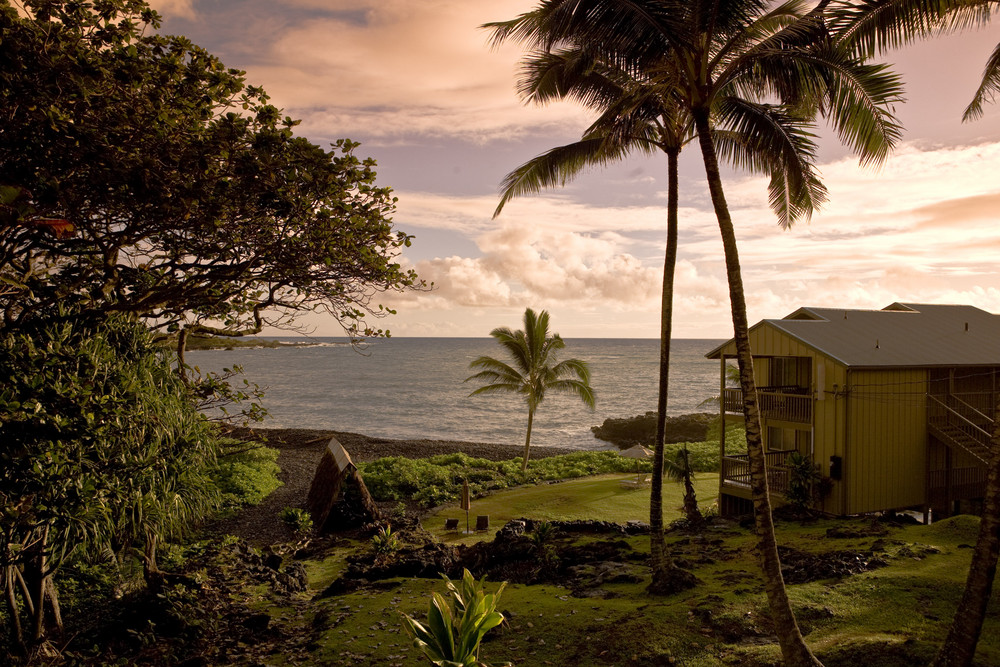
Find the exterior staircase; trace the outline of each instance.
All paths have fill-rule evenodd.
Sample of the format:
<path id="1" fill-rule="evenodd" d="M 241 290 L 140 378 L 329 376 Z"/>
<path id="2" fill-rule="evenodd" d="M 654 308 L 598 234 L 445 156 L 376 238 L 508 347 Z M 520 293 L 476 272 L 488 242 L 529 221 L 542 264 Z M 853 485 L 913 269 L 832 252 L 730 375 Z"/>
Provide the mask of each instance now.
<path id="1" fill-rule="evenodd" d="M 940 397 L 928 394 L 928 429 L 930 434 L 948 446 L 968 453 L 984 464 L 989 463 L 991 448 L 990 444 L 995 420 L 954 396 Z"/>

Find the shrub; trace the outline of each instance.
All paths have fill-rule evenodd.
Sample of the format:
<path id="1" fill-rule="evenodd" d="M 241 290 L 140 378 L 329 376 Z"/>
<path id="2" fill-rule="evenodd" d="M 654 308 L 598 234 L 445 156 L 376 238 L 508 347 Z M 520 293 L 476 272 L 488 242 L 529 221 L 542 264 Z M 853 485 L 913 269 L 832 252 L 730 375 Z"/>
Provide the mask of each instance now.
<path id="1" fill-rule="evenodd" d="M 279 453 L 277 449 L 231 439 L 224 439 L 221 444 L 226 453 L 220 456 L 218 464 L 212 471 L 212 476 L 222 495 L 222 503 L 225 508 L 233 509 L 246 505 L 257 505 L 267 496 L 283 484 L 277 477 L 281 470 L 276 462 Z"/>
<path id="2" fill-rule="evenodd" d="M 313 528 L 313 520 L 309 512 L 300 508 L 296 508 L 286 507 L 281 511 L 280 516 L 281 520 L 290 528 L 299 534 L 308 534 Z"/>

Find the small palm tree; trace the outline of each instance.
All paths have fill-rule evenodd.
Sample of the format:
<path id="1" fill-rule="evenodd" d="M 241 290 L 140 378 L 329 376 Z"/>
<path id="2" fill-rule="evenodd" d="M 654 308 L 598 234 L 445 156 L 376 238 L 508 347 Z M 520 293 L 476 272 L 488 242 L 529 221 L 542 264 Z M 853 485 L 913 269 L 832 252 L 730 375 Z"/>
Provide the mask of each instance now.
<path id="1" fill-rule="evenodd" d="M 471 362 L 470 369 L 482 369 L 464 381 L 478 381 L 486 383 L 469 395 L 509 392 L 522 394 L 528 406 L 528 417 L 522 470 L 526 470 L 529 457 L 531 434 L 535 411 L 549 390 L 577 394 L 591 410 L 595 405 L 594 392 L 590 385 L 590 372 L 587 363 L 578 359 L 569 359 L 557 363 L 555 352 L 566 346 L 559 334 L 549 334 L 549 315 L 547 311 L 536 314 L 530 307 L 524 312 L 524 329 L 513 331 L 506 327 L 498 327 L 489 333 L 507 352 L 513 363 L 507 363 L 488 356 L 482 356 Z"/>

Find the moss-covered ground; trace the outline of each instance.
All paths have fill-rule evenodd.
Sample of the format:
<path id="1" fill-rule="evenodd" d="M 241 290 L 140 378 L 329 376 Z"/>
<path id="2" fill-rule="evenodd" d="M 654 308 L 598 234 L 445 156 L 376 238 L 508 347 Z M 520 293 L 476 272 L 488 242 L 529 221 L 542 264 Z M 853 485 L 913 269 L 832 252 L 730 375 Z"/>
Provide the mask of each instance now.
<path id="1" fill-rule="evenodd" d="M 701 533 L 669 532 L 667 541 L 674 558 L 701 580 L 697 587 L 669 597 L 648 596 L 648 535 L 615 536 L 640 553 L 628 562 L 640 581 L 601 584 L 594 597 L 560 585 L 507 585 L 499 604 L 508 621 L 487 635 L 480 658 L 491 664 L 608 666 L 677 664 L 698 667 L 721 665 L 776 665 L 780 660 L 756 563 L 752 531 L 738 523 L 715 520 Z M 807 642 L 828 667 L 899 667 L 926 664 L 944 637 L 963 587 L 979 520 L 961 515 L 929 526 L 875 523 L 870 519 L 777 521 L 779 543 L 791 552 L 788 574 L 788 591 Z M 131 654 L 115 653 L 126 664 L 159 664 L 165 655 L 187 664 L 350 665 L 425 665 L 403 630 L 402 613 L 424 618 L 431 593 L 446 591 L 440 578 L 399 578 L 367 582 L 354 592 L 325 597 L 320 594 L 346 572 L 351 556 L 372 551 L 367 537 L 341 537 L 294 560 L 288 551 L 284 564 L 302 563 L 309 583 L 306 590 L 278 595 L 272 586 L 250 576 L 239 585 L 232 555 L 217 557 L 188 576 L 200 582 L 193 593 L 169 599 L 168 615 L 182 625 L 172 650 L 141 643 L 162 641 L 163 623 L 136 637 L 143 646 Z M 444 517 L 455 514 L 456 507 L 443 508 L 423 518 L 427 528 L 448 540 L 489 540 L 506 518 L 644 520 L 649 491 L 621 488 L 625 475 L 610 475 L 508 490 L 473 502 L 473 514 L 489 514 L 494 525 L 490 533 L 464 537 L 440 534 Z M 1000 664 L 1000 608 L 993 602 L 976 659 L 981 666 Z M 667 520 L 679 518 L 680 486 L 665 485 Z M 699 476 L 698 486 L 704 506 L 713 502 L 716 477 Z M 853 575 L 824 575 L 826 561 L 853 564 Z M 586 545 L 609 536 L 561 536 L 559 540 Z M 213 591 L 215 612 L 205 610 L 205 596 Z M 225 587 L 213 583 L 216 570 L 225 576 Z"/>
<path id="2" fill-rule="evenodd" d="M 644 591 L 648 581 L 603 585 L 606 597 L 580 598 L 559 585 L 508 585 L 499 604 L 509 621 L 490 633 L 481 650 L 486 662 L 510 661 L 519 665 L 776 665 L 780 655 L 769 630 L 770 622 L 753 550 L 752 532 L 735 524 L 716 523 L 700 536 L 673 532 L 667 541 L 702 582 L 695 589 L 669 597 L 651 597 Z M 789 585 L 789 593 L 808 643 L 827 666 L 904 666 L 926 664 L 943 638 L 963 587 L 978 519 L 962 516 L 930 525 L 890 525 L 873 530 L 871 520 L 818 520 L 804 523 L 778 521 L 779 541 L 784 546 L 819 557 L 830 552 L 877 553 L 888 564 L 868 572 Z M 343 596 L 309 600 L 342 573 L 350 550 L 368 550 L 367 542 L 344 543 L 325 558 L 307 562 L 310 585 L 305 621 L 314 628 L 310 657 L 318 663 L 362 665 L 421 665 L 402 628 L 401 613 L 424 615 L 431 592 L 444 592 L 443 582 L 432 579 L 392 579 Z M 621 476 L 596 478 L 513 490 L 475 501 L 474 512 L 489 511 L 491 519 L 522 515 L 549 519 L 579 517 L 613 520 L 642 518 L 642 502 L 649 492 L 613 490 Z M 992 607 L 976 660 L 983 665 L 1000 665 L 1000 624 Z M 444 508 L 426 519 L 433 531 L 454 508 Z M 636 549 L 648 553 L 648 536 L 633 536 L 626 539 Z M 702 477 L 698 485 L 710 490 L 715 480 Z M 828 531 L 854 537 L 830 537 Z M 282 665 L 281 654 L 270 659 Z"/>

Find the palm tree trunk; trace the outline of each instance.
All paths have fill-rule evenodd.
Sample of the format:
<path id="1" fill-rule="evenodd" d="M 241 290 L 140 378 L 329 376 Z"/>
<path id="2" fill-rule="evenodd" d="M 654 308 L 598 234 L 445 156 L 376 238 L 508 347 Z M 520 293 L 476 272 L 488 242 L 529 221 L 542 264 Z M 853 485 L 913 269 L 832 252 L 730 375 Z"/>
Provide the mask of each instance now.
<path id="1" fill-rule="evenodd" d="M 678 224 L 678 150 L 667 151 L 668 163 L 668 192 L 667 229 L 661 298 L 659 379 L 658 388 L 657 418 L 650 492 L 650 513 L 651 565 L 654 581 L 660 576 L 666 565 L 666 551 L 664 537 L 662 495 L 666 414 L 667 410 L 670 349 L 672 325 L 672 307 L 673 287 L 677 250 Z"/>
<path id="2" fill-rule="evenodd" d="M 749 337 L 749 328 L 735 232 L 723 191 L 717 156 L 712 139 L 708 109 L 697 109 L 694 115 L 696 128 L 705 166 L 709 189 L 723 241 L 741 385 L 744 397 L 744 412 L 756 530 L 758 539 L 757 548 L 765 582 L 765 588 L 779 643 L 785 664 L 791 667 L 821 665 L 805 644 L 791 608 L 782 576 L 768 492 L 759 412 Z"/>
<path id="3" fill-rule="evenodd" d="M 973 553 L 965 590 L 944 643 L 932 663 L 932 667 L 966 667 L 972 664 L 990 599 L 1000 551 L 1000 405 L 998 403 L 991 441 L 991 454 L 984 496 L 982 516 L 976 544 Z"/>
<path id="4" fill-rule="evenodd" d="M 529 405 L 529 409 L 524 452 L 522 466 L 522 472 L 526 471 L 528 463 L 530 451 L 530 443 L 534 412 L 536 407 Z"/>
<path id="5" fill-rule="evenodd" d="M 682 452 L 684 463 L 684 477 L 683 481 L 685 489 L 683 504 L 685 516 L 687 520 L 692 527 L 703 527 L 705 520 L 699 509 L 696 494 L 693 483 L 689 452 L 686 442 Z"/>
<path id="6" fill-rule="evenodd" d="M 668 152 L 668 209 L 667 232 L 661 300 L 660 359 L 656 441 L 654 445 L 654 453 L 650 501 L 651 557 L 652 580 L 647 590 L 651 594 L 668 595 L 694 587 L 700 582 L 693 574 L 676 566 L 667 553 L 663 533 L 662 491 L 666 410 L 667 406 L 670 346 L 672 327 L 672 307 L 673 287 L 677 250 L 678 171 L 677 166 L 678 151 Z"/>

